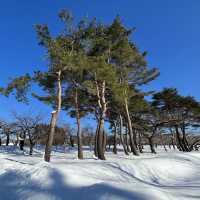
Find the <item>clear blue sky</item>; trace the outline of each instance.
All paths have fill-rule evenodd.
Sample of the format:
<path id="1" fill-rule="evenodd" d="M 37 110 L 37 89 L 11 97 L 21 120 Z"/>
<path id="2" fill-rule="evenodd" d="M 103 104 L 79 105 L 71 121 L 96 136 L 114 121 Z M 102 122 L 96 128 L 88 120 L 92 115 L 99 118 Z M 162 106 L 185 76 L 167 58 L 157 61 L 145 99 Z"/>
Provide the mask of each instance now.
<path id="1" fill-rule="evenodd" d="M 149 66 L 159 68 L 161 73 L 159 78 L 151 83 L 147 88 L 153 90 L 159 90 L 164 87 L 176 87 L 184 95 L 193 95 L 200 101 L 200 84 L 199 86 L 200 73 L 200 1 L 198 0 L 118 0 L 44 0 L 29 1 L 25 0 L 7 0 L 1 2 L 0 11 L 0 86 L 3 86 L 7 83 L 10 77 L 14 77 L 33 70 L 45 68 L 44 52 L 42 48 L 38 45 L 34 28 L 34 24 L 43 23 L 49 24 L 50 28 L 56 32 L 60 26 L 58 22 L 57 14 L 61 9 L 66 8 L 72 11 L 76 19 L 86 16 L 90 18 L 94 17 L 106 23 L 110 23 L 115 15 L 119 14 L 125 24 L 129 27 L 136 27 L 136 31 L 133 38 L 137 45 L 142 50 L 146 50 L 149 52 L 148 57 Z M 49 113 L 52 109 L 33 99 L 32 106 L 26 106 L 19 103 L 12 97 L 8 99 L 0 96 L 0 118 L 10 119 L 11 115 L 10 112 L 14 110 L 24 112 L 34 112 L 36 113 L 40 111 L 49 119 Z M 61 121 L 66 122 L 74 122 L 66 116 L 64 112 L 61 116 Z M 90 123 L 86 119 L 85 123 Z"/>

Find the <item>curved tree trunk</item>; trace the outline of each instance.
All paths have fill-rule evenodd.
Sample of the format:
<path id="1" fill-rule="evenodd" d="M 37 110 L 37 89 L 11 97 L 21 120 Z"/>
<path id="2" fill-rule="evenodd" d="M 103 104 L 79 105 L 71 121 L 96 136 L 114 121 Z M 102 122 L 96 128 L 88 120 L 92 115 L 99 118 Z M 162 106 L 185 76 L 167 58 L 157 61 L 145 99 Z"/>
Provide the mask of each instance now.
<path id="1" fill-rule="evenodd" d="M 46 143 L 44 159 L 46 162 L 50 162 L 51 153 L 51 149 L 54 137 L 56 124 L 59 113 L 61 109 L 62 98 L 62 94 L 61 79 L 61 72 L 60 70 L 57 74 L 58 91 L 57 98 L 57 110 L 52 112 L 51 115 L 50 129 L 50 133 L 48 135 L 47 141 Z"/>
<path id="2" fill-rule="evenodd" d="M 130 141 L 131 150 L 134 155 L 138 156 L 139 154 L 135 145 L 133 134 L 132 123 L 130 118 L 128 106 L 127 99 L 125 99 L 125 109 L 127 120 L 128 128 L 129 132 L 128 130 Z"/>

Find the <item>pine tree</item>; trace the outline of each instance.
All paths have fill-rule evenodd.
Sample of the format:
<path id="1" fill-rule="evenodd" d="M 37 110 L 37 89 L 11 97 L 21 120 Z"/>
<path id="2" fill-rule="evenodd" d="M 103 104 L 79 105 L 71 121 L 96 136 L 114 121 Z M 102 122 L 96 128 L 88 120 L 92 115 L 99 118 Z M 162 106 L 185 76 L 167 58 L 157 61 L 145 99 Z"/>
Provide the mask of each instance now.
<path id="1" fill-rule="evenodd" d="M 147 64 L 145 58 L 146 52 L 140 53 L 136 47 L 133 42 L 130 41 L 130 37 L 133 31 L 125 28 L 122 24 L 120 18 L 117 16 L 114 21 L 110 28 L 111 36 L 112 40 L 115 44 L 113 47 L 112 62 L 115 63 L 115 68 L 117 72 L 118 76 L 118 82 L 119 86 L 117 88 L 116 92 L 117 92 L 116 96 L 120 96 L 120 100 L 124 108 L 124 112 L 126 116 L 126 118 L 130 140 L 131 150 L 134 155 L 138 155 L 135 137 L 133 131 L 131 118 L 129 110 L 129 106 L 130 100 L 133 96 L 137 96 L 137 90 L 134 89 L 139 85 L 144 84 L 156 78 L 159 74 L 158 70 L 154 68 L 148 71 Z"/>

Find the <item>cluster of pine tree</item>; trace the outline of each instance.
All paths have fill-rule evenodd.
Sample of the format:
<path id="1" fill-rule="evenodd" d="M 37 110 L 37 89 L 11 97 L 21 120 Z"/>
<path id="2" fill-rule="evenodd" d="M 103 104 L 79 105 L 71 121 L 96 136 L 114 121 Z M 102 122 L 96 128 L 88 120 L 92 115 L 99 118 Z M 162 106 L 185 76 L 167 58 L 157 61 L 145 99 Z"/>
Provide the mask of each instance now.
<path id="1" fill-rule="evenodd" d="M 186 128 L 198 127 L 200 106 L 198 102 L 192 97 L 181 97 L 176 90 L 168 88 L 158 93 L 145 93 L 139 90 L 140 86 L 153 80 L 159 75 L 159 71 L 155 68 L 149 68 L 146 59 L 146 52 L 140 52 L 131 38 L 135 29 L 129 29 L 124 26 L 118 15 L 110 25 L 100 23 L 95 19 L 90 20 L 83 19 L 75 23 L 72 15 L 68 11 L 64 10 L 59 13 L 59 19 L 63 22 L 64 28 L 57 36 L 52 36 L 47 25 L 37 25 L 36 29 L 40 45 L 46 49 L 47 66 L 45 71 L 37 71 L 31 74 L 26 74 L 16 78 L 11 81 L 6 88 L 1 88 L 1 93 L 7 96 L 13 93 L 18 101 L 27 101 L 27 93 L 29 93 L 33 84 L 37 84 L 46 94 L 44 97 L 32 92 L 32 96 L 45 103 L 52 106 L 50 129 L 46 143 L 45 156 L 45 161 L 50 162 L 51 149 L 58 117 L 61 110 L 65 111 L 72 117 L 76 117 L 77 127 L 78 159 L 83 159 L 81 124 L 81 118 L 89 114 L 93 114 L 97 122 L 95 137 L 94 153 L 100 159 L 105 160 L 106 135 L 105 128 L 105 122 L 108 121 L 114 133 L 114 153 L 117 153 L 117 138 L 119 138 L 124 150 L 125 154 L 132 153 L 137 156 L 142 151 L 140 138 L 144 137 L 148 138 L 151 148 L 152 153 L 155 153 L 153 139 L 164 130 L 170 130 L 174 135 L 178 149 L 182 151 L 191 151 L 198 141 L 190 143 L 187 141 L 186 132 Z M 148 102 L 145 98 L 146 95 L 153 95 L 152 101 Z"/>

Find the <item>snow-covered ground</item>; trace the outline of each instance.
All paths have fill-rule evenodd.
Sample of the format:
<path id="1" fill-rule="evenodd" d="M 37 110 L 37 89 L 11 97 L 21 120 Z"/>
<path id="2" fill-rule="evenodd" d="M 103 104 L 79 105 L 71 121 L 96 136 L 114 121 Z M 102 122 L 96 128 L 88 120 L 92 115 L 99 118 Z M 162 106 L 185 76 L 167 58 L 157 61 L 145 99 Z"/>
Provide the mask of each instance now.
<path id="1" fill-rule="evenodd" d="M 0 147 L 0 200 L 200 200 L 200 152 L 182 153 L 173 150 L 166 152 L 160 149 L 158 155 L 153 155 L 149 153 L 143 153 L 140 157 L 128 156 L 124 156 L 123 152 L 119 152 L 117 156 L 110 153 L 106 153 L 107 160 L 103 161 L 97 160 L 93 158 L 93 153 L 88 150 L 84 152 L 86 157 L 84 160 L 77 160 L 75 151 L 71 150 L 64 153 L 62 149 L 58 148 L 53 152 L 52 161 L 50 164 L 43 161 L 42 151 L 36 150 L 33 156 L 30 156 L 21 152 L 13 146 L 8 148 L 4 147 Z"/>

